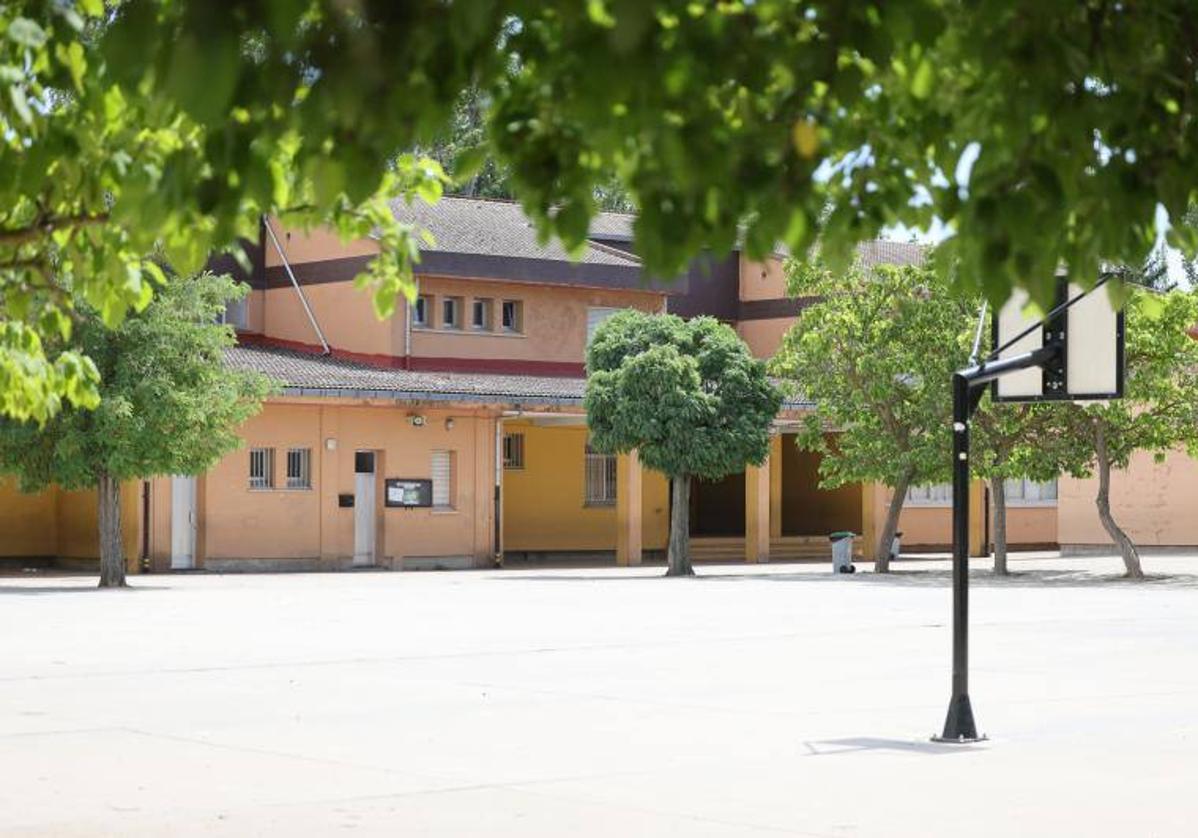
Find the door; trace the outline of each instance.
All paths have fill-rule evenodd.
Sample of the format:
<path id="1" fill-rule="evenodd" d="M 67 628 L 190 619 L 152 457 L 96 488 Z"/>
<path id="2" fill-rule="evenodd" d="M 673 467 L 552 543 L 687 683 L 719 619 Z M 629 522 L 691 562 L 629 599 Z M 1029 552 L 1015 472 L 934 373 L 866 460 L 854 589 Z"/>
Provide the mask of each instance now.
<path id="1" fill-rule="evenodd" d="M 375 455 L 374 451 L 357 451 L 355 455 L 354 532 L 354 547 L 353 566 L 370 566 L 375 564 L 376 530 L 376 500 Z"/>
<path id="2" fill-rule="evenodd" d="M 192 476 L 173 476 L 171 484 L 172 509 L 171 520 L 171 569 L 193 569 L 195 565 L 196 519 L 196 478 Z"/>

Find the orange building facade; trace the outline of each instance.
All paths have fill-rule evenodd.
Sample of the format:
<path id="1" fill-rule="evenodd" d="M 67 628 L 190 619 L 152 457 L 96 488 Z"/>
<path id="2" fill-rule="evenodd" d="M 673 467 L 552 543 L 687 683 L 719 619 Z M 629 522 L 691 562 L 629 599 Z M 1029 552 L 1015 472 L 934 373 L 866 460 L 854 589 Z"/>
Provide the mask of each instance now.
<path id="1" fill-rule="evenodd" d="M 434 207 L 395 205 L 396 215 L 432 232 L 437 244 L 421 253 L 417 302 L 380 321 L 353 279 L 378 249 L 373 239 L 344 243 L 329 232 L 288 230 L 275 219 L 249 247 L 251 272 L 223 264 L 252 287 L 248 298 L 226 312 L 240 339 L 226 360 L 231 366 L 269 374 L 282 388 L 242 430 L 244 445 L 201 476 L 160 477 L 128 488 L 124 513 L 132 568 L 230 570 L 328 569 L 367 566 L 395 569 L 484 567 L 505 560 L 611 556 L 628 565 L 665 550 L 670 497 L 665 477 L 641 467 L 635 455 L 611 457 L 589 450 L 582 402 L 586 341 L 603 318 L 620 309 L 714 316 L 732 325 L 757 357 L 769 358 L 806 303 L 786 295 L 781 258 L 755 263 L 738 254 L 697 260 L 686 275 L 665 283 L 646 277 L 632 251 L 630 215 L 600 214 L 581 260 L 572 262 L 558 245 L 539 245 L 517 204 L 448 197 Z M 870 544 L 885 511 L 886 491 L 874 486 L 819 489 L 818 456 L 797 450 L 791 433 L 810 405 L 789 400 L 777 418 L 770 458 L 762 467 L 694 488 L 691 513 L 694 558 L 760 561 L 828 555 L 828 532 L 852 529 Z M 59 501 L 23 497 L 0 484 L 0 515 L 23 521 L 0 546 L 0 556 L 66 555 Z M 899 525 L 909 549 L 944 549 L 949 541 L 949 510 L 944 498 L 927 491 L 910 502 Z M 1052 546 L 1058 542 L 1056 501 L 1043 500 L 1009 509 L 1012 545 Z M 866 264 L 907 263 L 923 258 L 918 246 L 874 242 L 861 249 Z M 985 502 L 980 488 L 975 492 L 976 550 L 985 551 Z M 69 550 L 87 554 L 76 538 Z"/>

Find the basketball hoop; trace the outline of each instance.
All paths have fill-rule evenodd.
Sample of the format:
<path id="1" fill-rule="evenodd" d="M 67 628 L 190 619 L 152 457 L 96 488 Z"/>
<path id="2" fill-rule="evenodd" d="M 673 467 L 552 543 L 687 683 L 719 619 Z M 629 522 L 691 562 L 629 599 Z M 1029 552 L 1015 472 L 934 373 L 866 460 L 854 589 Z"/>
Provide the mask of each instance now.
<path id="1" fill-rule="evenodd" d="M 1060 279 L 1057 285 L 1057 304 L 1042 320 L 1026 316 L 1027 292 L 1017 291 L 992 317 L 995 350 L 981 364 L 975 363 L 953 374 L 953 473 L 953 593 L 952 692 L 943 730 L 933 741 L 964 744 L 986 739 L 978 734 L 968 691 L 968 572 L 970 423 L 987 385 L 991 387 L 995 402 L 1051 402 L 1121 398 L 1124 384 L 1124 317 L 1101 287 L 1109 280 L 1103 277 L 1089 293 Z M 1198 325 L 1189 332 L 1195 339 Z"/>

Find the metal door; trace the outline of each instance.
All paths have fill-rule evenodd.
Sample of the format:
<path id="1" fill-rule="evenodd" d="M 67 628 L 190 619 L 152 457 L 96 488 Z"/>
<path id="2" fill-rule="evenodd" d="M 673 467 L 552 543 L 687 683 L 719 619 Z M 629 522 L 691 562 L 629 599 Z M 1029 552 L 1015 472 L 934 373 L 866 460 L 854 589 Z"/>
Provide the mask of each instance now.
<path id="1" fill-rule="evenodd" d="M 171 569 L 193 569 L 195 565 L 196 523 L 196 478 L 192 476 L 173 476 L 171 483 L 172 510 L 171 519 Z"/>
<path id="2" fill-rule="evenodd" d="M 376 496 L 375 455 L 373 451 L 357 451 L 355 455 L 354 536 L 354 547 L 353 566 L 371 566 L 375 564 L 376 533 Z"/>

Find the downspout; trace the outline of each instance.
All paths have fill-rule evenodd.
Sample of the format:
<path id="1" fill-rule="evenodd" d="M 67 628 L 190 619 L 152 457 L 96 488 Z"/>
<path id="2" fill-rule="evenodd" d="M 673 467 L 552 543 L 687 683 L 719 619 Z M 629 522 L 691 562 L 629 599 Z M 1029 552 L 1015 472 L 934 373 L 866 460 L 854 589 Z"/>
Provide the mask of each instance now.
<path id="1" fill-rule="evenodd" d="M 263 215 L 263 224 L 280 259 L 284 268 L 308 318 L 321 344 L 323 355 L 331 355 L 331 350 L 308 301 L 294 274 L 293 270 L 275 233 L 268 217 Z"/>
<path id="2" fill-rule="evenodd" d="M 411 359 L 412 341 L 412 303 L 406 303 L 405 308 L 404 331 L 404 369 L 408 370 L 412 369 Z M 419 296 L 419 281 L 417 278 L 416 283 L 416 292 Z"/>
<path id="3" fill-rule="evenodd" d="M 503 424 L 504 414 L 498 414 L 495 421 L 495 463 L 494 486 L 494 560 L 497 567 L 503 567 L 502 522 L 502 486 L 503 464 L 502 450 L 503 438 Z"/>

